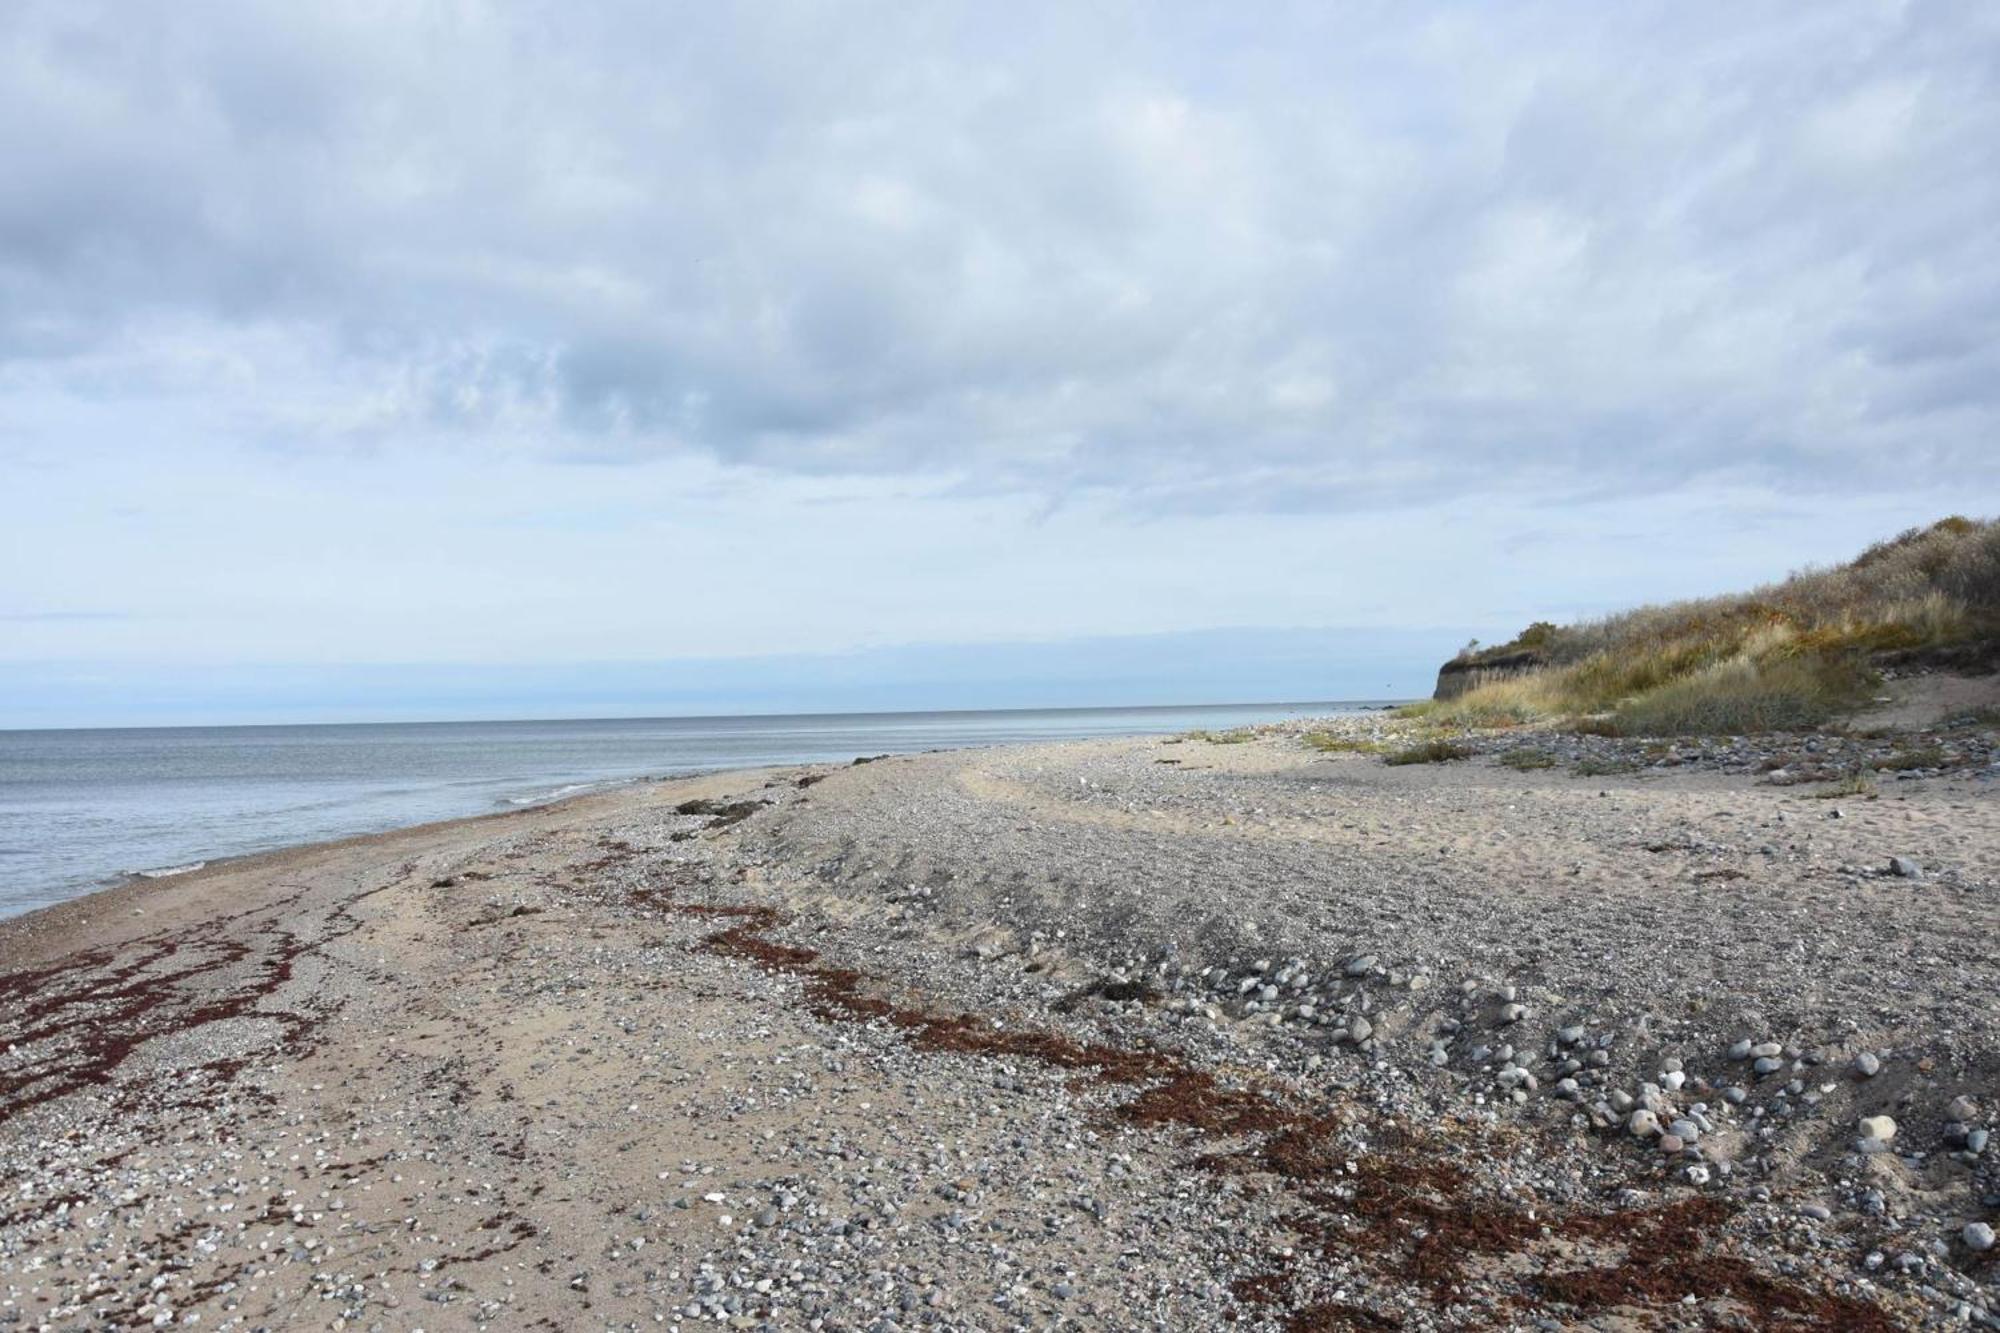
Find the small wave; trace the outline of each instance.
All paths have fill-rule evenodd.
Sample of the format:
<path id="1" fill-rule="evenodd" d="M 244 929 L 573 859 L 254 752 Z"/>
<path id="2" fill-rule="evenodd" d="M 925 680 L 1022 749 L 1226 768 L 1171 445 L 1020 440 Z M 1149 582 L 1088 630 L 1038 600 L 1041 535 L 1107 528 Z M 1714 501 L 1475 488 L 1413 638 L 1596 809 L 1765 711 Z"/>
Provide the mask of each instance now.
<path id="1" fill-rule="evenodd" d="M 572 783 L 539 794 L 503 798 L 497 803 L 511 807 L 523 807 L 543 804 L 584 792 L 609 788 L 628 784 L 636 779 Z"/>
<path id="2" fill-rule="evenodd" d="M 206 867 L 207 861 L 196 861 L 189 863 L 170 866 L 141 869 L 126 872 L 132 876 L 144 879 L 161 879 L 193 872 Z"/>

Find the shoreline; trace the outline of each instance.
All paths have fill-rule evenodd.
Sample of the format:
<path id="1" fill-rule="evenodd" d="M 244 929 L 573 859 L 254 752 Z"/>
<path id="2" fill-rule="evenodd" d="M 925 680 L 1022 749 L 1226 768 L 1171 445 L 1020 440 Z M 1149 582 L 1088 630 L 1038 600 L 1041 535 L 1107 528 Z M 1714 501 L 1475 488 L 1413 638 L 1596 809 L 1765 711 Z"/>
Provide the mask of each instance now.
<path id="1" fill-rule="evenodd" d="M 345 723 L 277 728 L 239 757 L 228 728 L 0 733 L 0 783 L 10 795 L 0 820 L 0 919 L 158 870 L 560 799 L 574 791 L 771 764 L 841 762 L 857 754 L 1061 739 L 1066 728 L 1131 735 L 1164 726 L 1232 725 L 1250 717 L 1286 717 L 1293 705 L 1277 703 L 1130 708 L 1021 709 L 928 713 L 358 725 L 365 740 L 347 736 Z"/>
<path id="2" fill-rule="evenodd" d="M 1349 1327 L 1681 1326 L 1685 1321 L 1888 1329 L 1994 1310 L 1995 1272 L 1957 1233 L 2000 1206 L 1994 1151 L 1965 1141 L 2000 1110 L 1999 812 L 1983 779 L 1932 776 L 1842 813 L 1747 771 L 1749 756 L 1716 746 L 1644 775 L 1516 771 L 1484 758 L 1409 769 L 1307 746 L 1294 725 L 1232 743 L 1166 736 L 947 750 L 856 765 L 795 765 L 705 774 L 272 852 L 78 899 L 0 923 L 0 988 L 19 998 L 0 1024 L 0 1160 L 26 1187 L 0 1225 L 0 1292 L 21 1308 L 148 1324 L 165 1310 L 228 1328 L 340 1319 L 394 1329 L 556 1321 L 820 1326 Z M 1858 855 L 1888 836 L 1925 863 L 1915 879 L 1879 873 Z M 1854 1125 L 1886 1113 L 1901 1132 L 1864 1149 Z M 476 1189 L 444 1189 L 427 1163 L 449 1159 Z M 1768 1075 L 1733 1049 L 1774 1042 Z M 1384 724 L 1365 714 L 1335 728 L 1361 740 Z"/>

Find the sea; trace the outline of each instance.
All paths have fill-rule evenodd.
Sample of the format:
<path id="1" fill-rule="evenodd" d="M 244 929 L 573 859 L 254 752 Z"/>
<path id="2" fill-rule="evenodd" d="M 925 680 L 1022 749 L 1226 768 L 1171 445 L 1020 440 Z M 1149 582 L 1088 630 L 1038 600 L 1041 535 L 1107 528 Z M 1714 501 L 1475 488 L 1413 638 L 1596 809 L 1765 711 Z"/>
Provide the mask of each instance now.
<path id="1" fill-rule="evenodd" d="M 771 765 L 849 761 L 857 757 L 1009 743 L 1179 732 L 1359 711 L 1371 702 L 1321 701 L 1229 705 L 669 718 L 0 731 L 0 918 L 31 911 L 133 876 L 166 877 L 226 857 L 539 803 L 646 778 Z"/>

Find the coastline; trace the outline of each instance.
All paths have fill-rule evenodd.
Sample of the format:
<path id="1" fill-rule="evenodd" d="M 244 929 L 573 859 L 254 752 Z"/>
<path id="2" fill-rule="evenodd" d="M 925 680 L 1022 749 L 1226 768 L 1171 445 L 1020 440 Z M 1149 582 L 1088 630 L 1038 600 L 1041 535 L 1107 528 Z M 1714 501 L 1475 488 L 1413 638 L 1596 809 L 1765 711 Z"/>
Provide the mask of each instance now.
<path id="1" fill-rule="evenodd" d="M 1994 1270 L 1950 1237 L 1983 1210 L 1996 1150 L 1968 1152 L 1958 1111 L 1990 1125 L 2000 1089 L 1999 820 L 1989 785 L 1945 773 L 1834 820 L 1826 803 L 1705 760 L 1639 776 L 1512 771 L 1487 760 L 1409 769 L 1307 747 L 1293 726 L 1234 745 L 1161 737 L 952 750 L 876 762 L 712 772 L 220 862 L 185 876 L 115 887 L 1 923 L 1 1165 L 24 1186 L 0 1225 L 0 1278 L 22 1312 L 141 1323 L 199 1313 L 210 1328 L 340 1320 L 393 1328 L 588 1321 L 981 1328 L 1064 1320 L 1090 1327 L 1510 1326 L 1536 1316 L 1611 1328 L 1698 1318 L 1895 1329 L 1926 1318 L 1939 1298 L 1990 1309 Z M 1700 1142 L 1666 1143 L 1598 1112 L 1622 1093 Z M 1887 1113 L 1902 1127 L 1893 1145 L 1857 1147 L 1857 1120 Z M 1731 1056 L 1744 1040 L 1777 1043 L 1769 1075 Z M 1914 879 L 1880 872 L 1885 847 L 1924 862 Z M 1425 1231 L 1449 1240 L 1450 1256 L 1405 1243 Z"/>

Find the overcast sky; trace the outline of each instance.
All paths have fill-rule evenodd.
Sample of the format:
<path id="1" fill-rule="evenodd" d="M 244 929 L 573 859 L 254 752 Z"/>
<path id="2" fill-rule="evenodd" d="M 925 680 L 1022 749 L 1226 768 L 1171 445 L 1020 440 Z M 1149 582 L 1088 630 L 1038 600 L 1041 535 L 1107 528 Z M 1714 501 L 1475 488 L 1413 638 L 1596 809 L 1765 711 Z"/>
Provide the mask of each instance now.
<path id="1" fill-rule="evenodd" d="M 225 716 L 246 672 L 320 683 L 276 713 L 348 716 L 361 678 L 378 714 L 449 710 L 437 667 L 493 682 L 538 672 L 531 710 L 672 709 L 693 658 L 722 683 L 746 658 L 773 658 L 762 695 L 702 694 L 701 707 L 818 705 L 829 653 L 892 685 L 920 644 L 1013 644 L 956 660 L 968 704 L 1005 700 L 1032 644 L 1102 644 L 1106 689 L 1146 636 L 1223 629 L 1310 631 L 1367 664 L 1328 663 L 1325 694 L 1415 692 L 1464 636 L 1767 579 L 1949 511 L 2000 512 L 2000 5 L 1964 3 L 965 5 L 389 2 L 104 4 L 15 0 L 0 16 L 0 725 Z M 1189 674 L 1203 698 L 1291 693 L 1299 638 L 1248 632 L 1235 674 Z M 1064 649 L 1054 694 L 1089 692 L 1091 652 Z M 650 694 L 644 663 L 680 662 Z M 633 693 L 600 698 L 608 663 Z"/>

